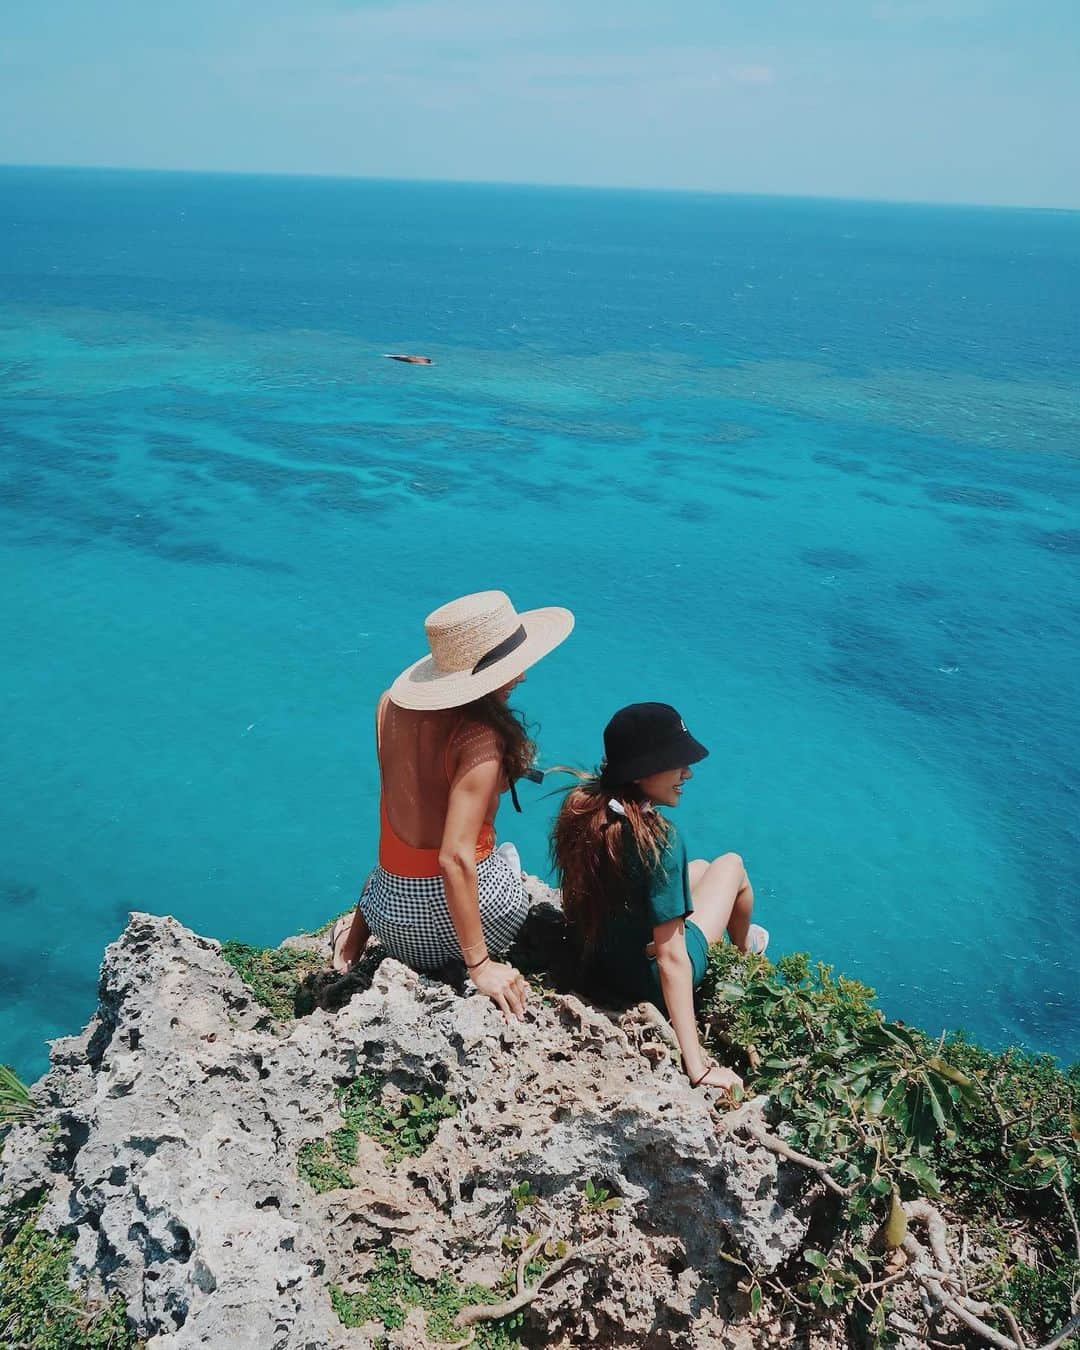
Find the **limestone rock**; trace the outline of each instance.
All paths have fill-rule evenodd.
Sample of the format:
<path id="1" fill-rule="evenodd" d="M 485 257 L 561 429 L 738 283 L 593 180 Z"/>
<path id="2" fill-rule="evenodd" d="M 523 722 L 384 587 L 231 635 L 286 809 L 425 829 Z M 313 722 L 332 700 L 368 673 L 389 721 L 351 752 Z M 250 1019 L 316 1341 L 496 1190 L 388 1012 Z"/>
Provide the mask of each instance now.
<path id="1" fill-rule="evenodd" d="M 381 1247 L 407 1248 L 416 1276 L 493 1284 L 512 1262 L 502 1240 L 524 1222 L 590 1254 L 547 1285 L 527 1313 L 523 1338 L 547 1345 L 694 1346 L 746 1344 L 724 1321 L 732 1309 L 732 1268 L 717 1255 L 721 1247 L 773 1268 L 800 1247 L 808 1224 L 805 1175 L 721 1130 L 708 1093 L 691 1090 L 663 1046 L 649 1057 L 641 1053 L 642 1031 L 632 1017 L 620 1022 L 569 994 L 535 997 L 523 1022 L 507 1023 L 489 1001 L 422 977 L 389 958 L 378 966 L 370 986 L 335 1011 L 322 1009 L 286 1026 L 273 1022 L 211 942 L 169 919 L 137 914 L 104 956 L 98 1012 L 82 1035 L 53 1043 L 52 1068 L 33 1090 L 46 1109 L 37 1121 L 11 1131 L 0 1164 L 0 1206 L 46 1188 L 41 1226 L 76 1234 L 74 1276 L 123 1296 L 137 1328 L 153 1349 L 347 1350 L 372 1344 L 363 1330 L 343 1327 L 330 1302 L 330 1286 L 356 1291 Z M 374 1075 L 390 1092 L 445 1091 L 459 1104 L 422 1155 L 392 1165 L 375 1141 L 362 1136 L 350 1186 L 317 1194 L 298 1172 L 299 1150 L 342 1125 L 336 1090 L 360 1074 Z M 414 1314 L 389 1343 L 423 1345 L 424 1319 Z M 524 1180 L 537 1202 L 518 1215 L 510 1191 Z M 607 1191 L 618 1207 L 588 1202 L 585 1182 Z"/>

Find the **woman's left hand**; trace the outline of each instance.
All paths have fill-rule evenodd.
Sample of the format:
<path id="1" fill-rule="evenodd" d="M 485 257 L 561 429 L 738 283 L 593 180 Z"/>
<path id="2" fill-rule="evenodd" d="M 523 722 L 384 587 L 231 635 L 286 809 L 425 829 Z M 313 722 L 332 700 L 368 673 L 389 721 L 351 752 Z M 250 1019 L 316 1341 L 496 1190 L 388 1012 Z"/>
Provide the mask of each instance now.
<path id="1" fill-rule="evenodd" d="M 528 992 L 528 984 L 523 975 L 508 963 L 493 962 L 489 959 L 469 974 L 474 986 L 478 991 L 492 999 L 506 1016 L 521 1017 L 525 1009 Z"/>
<path id="2" fill-rule="evenodd" d="M 743 1094 L 743 1083 L 740 1077 L 730 1069 L 719 1065 L 712 1065 L 704 1077 L 695 1086 L 708 1086 L 718 1088 L 734 1096 Z"/>

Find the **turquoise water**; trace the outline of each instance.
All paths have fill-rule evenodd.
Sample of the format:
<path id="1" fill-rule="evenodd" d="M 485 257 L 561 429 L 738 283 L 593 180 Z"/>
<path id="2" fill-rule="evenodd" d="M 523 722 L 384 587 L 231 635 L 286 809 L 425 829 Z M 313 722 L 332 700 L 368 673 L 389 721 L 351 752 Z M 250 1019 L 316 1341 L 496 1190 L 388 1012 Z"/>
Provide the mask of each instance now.
<path id="1" fill-rule="evenodd" d="M 776 950 L 805 949 L 876 986 L 889 1013 L 934 1030 L 962 1025 L 994 1046 L 1013 1040 L 1080 1057 L 1077 694 L 1080 215 L 664 194 L 70 171 L 0 170 L 0 776 L 0 1056 L 31 1076 L 43 1067 L 45 1038 L 76 1029 L 92 1011 L 99 954 L 135 907 L 170 913 L 212 935 L 272 942 L 349 904 L 372 858 L 377 826 L 370 718 L 377 692 L 422 649 L 422 615 L 455 593 L 500 584 L 522 605 L 566 603 L 579 615 L 573 639 L 531 673 L 517 700 L 537 723 L 544 761 L 594 763 L 607 715 L 630 699 L 671 700 L 710 748 L 678 812 L 693 853 L 742 852 Z M 539 871 L 555 801 L 528 787 L 525 817 L 499 820 Z M 433 368 L 401 367 L 378 354 L 403 348 L 432 354 Z"/>

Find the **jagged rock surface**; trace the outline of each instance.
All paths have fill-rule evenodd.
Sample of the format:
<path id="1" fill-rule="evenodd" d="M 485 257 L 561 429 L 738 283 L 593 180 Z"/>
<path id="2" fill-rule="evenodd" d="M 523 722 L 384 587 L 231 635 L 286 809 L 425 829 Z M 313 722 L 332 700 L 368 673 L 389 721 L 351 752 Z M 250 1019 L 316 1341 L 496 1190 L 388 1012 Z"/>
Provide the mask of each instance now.
<path id="1" fill-rule="evenodd" d="M 748 1332 L 731 1324 L 733 1275 L 718 1251 L 741 1252 L 757 1266 L 775 1266 L 800 1248 L 809 1222 L 805 1175 L 721 1129 L 707 1093 L 691 1091 L 659 1040 L 641 1054 L 642 1024 L 610 1017 L 570 995 L 533 999 L 526 1021 L 508 1024 L 483 997 L 466 997 L 387 958 L 369 987 L 336 1012 L 320 1011 L 282 1027 L 261 1008 L 213 943 L 169 919 L 137 914 L 104 956 L 98 1013 L 81 1035 L 53 1043 L 52 1068 L 34 1090 L 46 1109 L 39 1119 L 10 1133 L 0 1165 L 0 1206 L 46 1188 L 42 1227 L 76 1233 L 74 1276 L 103 1291 L 119 1291 L 151 1349 L 347 1350 L 372 1344 L 364 1329 L 344 1328 L 330 1304 L 329 1286 L 358 1289 L 380 1246 L 408 1247 L 415 1273 L 494 1284 L 509 1263 L 501 1240 L 517 1219 L 510 1191 L 525 1179 L 540 1198 L 533 1221 L 573 1246 L 592 1242 L 594 1253 L 545 1289 L 528 1313 L 524 1338 L 544 1345 L 749 1346 Z M 445 1090 L 460 1104 L 423 1155 L 391 1166 L 375 1142 L 362 1136 L 352 1186 L 317 1195 L 296 1170 L 300 1148 L 342 1125 L 335 1090 L 360 1073 L 376 1074 L 396 1091 Z M 614 1210 L 589 1208 L 582 1193 L 588 1178 L 622 1199 Z M 390 1344 L 424 1345 L 422 1319 L 413 1316 Z"/>

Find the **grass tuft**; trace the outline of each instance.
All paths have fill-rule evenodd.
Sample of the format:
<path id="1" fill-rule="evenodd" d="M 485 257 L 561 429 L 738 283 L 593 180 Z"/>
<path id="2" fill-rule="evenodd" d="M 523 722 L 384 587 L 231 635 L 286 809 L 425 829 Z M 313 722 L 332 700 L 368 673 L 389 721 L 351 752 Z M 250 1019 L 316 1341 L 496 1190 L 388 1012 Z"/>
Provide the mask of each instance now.
<path id="1" fill-rule="evenodd" d="M 30 1096 L 27 1088 L 9 1066 L 0 1064 L 0 1128 L 29 1120 L 37 1113 L 37 1109 Z"/>
<path id="2" fill-rule="evenodd" d="M 303 999 L 305 979 L 324 969 L 324 961 L 313 952 L 299 952 L 277 948 L 260 948 L 233 940 L 222 942 L 221 956 L 236 970 L 256 1000 L 280 1021 L 289 1021 L 310 1011 Z"/>
<path id="3" fill-rule="evenodd" d="M 116 1296 L 105 1306 L 92 1306 L 66 1283 L 73 1245 L 70 1239 L 46 1233 L 35 1226 L 40 1203 L 8 1212 L 4 1226 L 4 1240 L 0 1250 L 0 1343 L 15 1350 L 138 1350 L 142 1346 L 129 1325 L 123 1300 Z"/>
<path id="4" fill-rule="evenodd" d="M 376 1252 L 374 1264 L 358 1294 L 346 1294 L 336 1287 L 331 1289 L 331 1303 L 345 1327 L 358 1327 L 374 1322 L 389 1331 L 402 1329 L 410 1309 L 419 1308 L 425 1313 L 428 1336 L 439 1342 L 459 1342 L 464 1338 L 461 1329 L 455 1325 L 456 1315 L 466 1306 L 488 1304 L 502 1299 L 503 1293 L 476 1284 L 461 1286 L 445 1271 L 434 1281 L 421 1278 L 413 1272 L 408 1249 L 381 1248 Z M 522 1323 L 522 1314 L 496 1322 L 476 1324 L 474 1344 L 481 1350 L 518 1350 L 520 1343 L 514 1332 Z"/>
<path id="5" fill-rule="evenodd" d="M 386 1150 L 391 1165 L 404 1158 L 420 1156 L 432 1142 L 441 1121 L 456 1115 L 458 1107 L 453 1097 L 431 1090 L 407 1094 L 393 1107 L 383 1105 L 384 1083 L 374 1075 L 364 1073 L 338 1090 L 338 1100 L 344 1123 L 326 1139 L 309 1141 L 302 1146 L 298 1158 L 299 1173 L 319 1193 L 348 1186 L 350 1181 L 349 1169 L 357 1160 L 359 1134 L 366 1134 Z"/>

